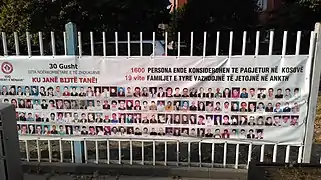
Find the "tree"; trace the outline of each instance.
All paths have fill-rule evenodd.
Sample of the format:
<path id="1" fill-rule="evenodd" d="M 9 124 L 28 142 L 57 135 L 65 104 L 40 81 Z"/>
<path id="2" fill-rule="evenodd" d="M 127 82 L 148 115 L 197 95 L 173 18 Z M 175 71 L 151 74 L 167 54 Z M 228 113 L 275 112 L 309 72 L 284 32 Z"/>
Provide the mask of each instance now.
<path id="1" fill-rule="evenodd" d="M 35 34 L 33 43 L 37 45 L 37 34 L 40 30 L 43 34 L 45 49 L 50 49 L 50 31 L 54 31 L 56 36 L 56 43 L 62 42 L 62 35 L 65 24 L 72 20 L 77 26 L 78 30 L 85 34 L 84 38 L 88 39 L 89 31 L 93 31 L 96 36 L 101 41 L 101 31 L 112 32 L 119 31 L 120 38 L 127 35 L 125 32 L 137 32 L 138 35 L 141 30 L 145 34 L 151 36 L 153 31 L 157 30 L 158 24 L 169 22 L 169 13 L 167 7 L 169 3 L 168 0 L 138 0 L 134 1 L 130 0 L 57 0 L 53 1 L 49 0 L 5 0 L 4 3 L 0 3 L 1 10 L 0 17 L 0 30 L 7 32 L 8 36 L 14 32 L 18 32 L 21 38 L 21 43 L 25 43 L 26 38 L 22 36 L 29 30 L 31 34 Z M 11 35 L 9 43 L 10 47 L 14 47 Z M 108 38 L 114 37 L 109 35 Z"/>
<path id="2" fill-rule="evenodd" d="M 19 35 L 19 39 L 21 43 L 25 43 L 26 39 L 25 32 L 30 30 L 31 24 L 31 20 L 33 4 L 32 0 L 5 0 L 0 3 L 0 31 L 2 32 L 6 32 L 7 39 L 8 43 L 8 48 L 10 52 L 13 52 L 14 43 L 13 32 L 17 32 L 20 36 Z"/>
<path id="3" fill-rule="evenodd" d="M 240 31 L 252 29 L 256 27 L 257 19 L 258 18 L 257 9 L 256 5 L 253 0 L 215 0 L 217 1 L 209 0 L 190 0 L 183 8 L 177 11 L 176 19 L 174 19 L 174 23 L 177 23 L 177 31 L 180 31 L 183 38 L 181 39 L 190 39 L 190 32 L 193 31 L 195 36 L 194 39 L 197 51 L 201 53 L 203 38 L 203 32 L 206 31 L 207 33 L 207 43 L 208 47 L 207 52 L 212 55 L 215 54 L 215 50 L 216 32 L 221 30 L 224 40 L 228 40 L 228 33 L 224 33 L 232 30 L 235 31 Z M 221 41 L 221 46 L 223 51 L 226 52 L 227 50 L 226 41 Z M 238 40 L 234 41 L 238 43 Z"/>

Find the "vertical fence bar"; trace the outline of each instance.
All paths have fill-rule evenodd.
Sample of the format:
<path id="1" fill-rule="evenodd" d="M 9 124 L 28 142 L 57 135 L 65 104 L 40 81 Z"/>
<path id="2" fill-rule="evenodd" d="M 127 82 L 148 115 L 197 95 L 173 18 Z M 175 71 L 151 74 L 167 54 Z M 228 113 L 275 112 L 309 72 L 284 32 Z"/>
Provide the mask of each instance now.
<path id="1" fill-rule="evenodd" d="M 164 165 L 167 166 L 167 141 L 165 141 L 164 146 Z"/>
<path id="2" fill-rule="evenodd" d="M 118 32 L 115 32 L 115 56 L 118 56 L 119 52 L 118 45 Z"/>
<path id="3" fill-rule="evenodd" d="M 246 52 L 246 47 L 247 35 L 247 31 L 244 31 L 243 33 L 242 48 L 242 56 L 244 56 Z"/>
<path id="4" fill-rule="evenodd" d="M 165 56 L 168 56 L 168 32 L 165 32 Z"/>
<path id="5" fill-rule="evenodd" d="M 226 167 L 227 151 L 227 142 L 224 143 L 223 156 L 223 167 Z"/>
<path id="6" fill-rule="evenodd" d="M 121 164 L 122 162 L 122 154 L 121 145 L 121 141 L 118 141 L 118 157 L 119 155 L 118 159 L 118 163 Z"/>
<path id="7" fill-rule="evenodd" d="M 142 141 L 142 146 L 141 150 L 142 156 L 142 160 L 141 164 L 144 165 L 144 141 Z"/>
<path id="8" fill-rule="evenodd" d="M 265 145 L 263 145 L 265 144 L 261 145 L 260 159 L 260 162 L 264 162 L 264 157 Z"/>
<path id="9" fill-rule="evenodd" d="M 16 56 L 19 56 L 20 55 L 19 40 L 17 32 L 14 32 L 14 36 L 15 46 Z"/>
<path id="10" fill-rule="evenodd" d="M 88 154 L 87 147 L 87 143 L 86 139 L 83 140 L 84 150 L 84 155 L 85 163 L 88 163 Z"/>
<path id="11" fill-rule="evenodd" d="M 29 151 L 28 142 L 29 141 L 25 140 L 25 146 L 26 154 L 27 162 L 31 161 L 30 160 L 30 155 Z"/>
<path id="12" fill-rule="evenodd" d="M 287 31 L 284 31 L 283 36 L 282 51 L 282 56 L 283 58 L 286 54 L 287 42 Z"/>
<path id="13" fill-rule="evenodd" d="M 177 48 L 178 46 L 178 51 L 176 52 L 178 52 L 177 56 L 179 59 L 180 55 L 181 43 L 181 34 L 182 33 L 178 32 L 178 43 L 177 41 L 178 45 Z"/>
<path id="14" fill-rule="evenodd" d="M 299 55 L 300 51 L 301 36 L 301 31 L 297 31 L 296 46 L 295 55 Z"/>
<path id="15" fill-rule="evenodd" d="M 229 46 L 229 52 L 228 57 L 231 57 L 232 55 L 233 41 L 233 31 L 230 32 Z"/>
<path id="16" fill-rule="evenodd" d="M 78 47 L 79 55 L 81 58 L 82 54 L 82 43 L 81 32 L 78 32 Z"/>
<path id="17" fill-rule="evenodd" d="M 65 32 L 63 32 L 63 36 L 64 46 L 64 51 L 65 55 L 69 54 L 67 52 L 67 33 Z"/>
<path id="18" fill-rule="evenodd" d="M 304 144 L 303 159 L 303 163 L 308 163 L 310 162 L 312 146 L 313 141 L 314 129 L 314 125 L 316 114 L 317 102 L 317 98 L 319 90 L 320 77 L 321 65 L 321 32 L 320 23 L 316 23 L 315 26 L 315 32 L 311 32 L 310 44 L 309 51 L 309 59 L 307 59 L 311 62 L 309 63 L 308 67 L 312 67 L 311 85 L 310 92 L 310 96 L 308 102 L 308 115 L 307 119 Z M 315 36 L 317 33 L 317 37 Z"/>
<path id="19" fill-rule="evenodd" d="M 153 32 L 152 39 L 153 46 L 153 50 L 152 53 L 153 51 L 152 56 L 154 59 L 155 55 L 155 32 Z"/>
<path id="20" fill-rule="evenodd" d="M 143 56 L 143 34 L 144 33 L 140 32 L 140 56 Z M 166 33 L 165 36 L 167 33 L 166 31 Z"/>
<path id="21" fill-rule="evenodd" d="M 252 158 L 252 141 L 249 145 L 248 154 L 247 166 L 247 170 L 249 168 L 249 164 Z"/>
<path id="22" fill-rule="evenodd" d="M 127 53 L 129 58 L 131 55 L 131 51 L 130 38 L 130 32 L 127 32 Z"/>
<path id="23" fill-rule="evenodd" d="M 70 22 L 65 25 L 66 39 L 66 49 L 67 55 L 69 55 L 73 56 L 77 54 L 77 39 L 78 37 L 79 46 L 78 48 L 79 52 L 79 56 L 81 56 L 82 52 L 81 38 L 81 34 L 79 31 L 77 36 L 77 34 L 76 25 Z M 73 149 L 75 161 L 75 163 L 82 163 L 83 155 L 83 143 L 80 141 L 73 141 Z"/>
<path id="24" fill-rule="evenodd" d="M 274 31 L 270 31 L 269 44 L 269 52 L 268 50 L 269 53 L 267 54 L 271 56 L 273 52 L 273 48 L 274 38 Z"/>
<path id="25" fill-rule="evenodd" d="M 239 144 L 236 144 L 236 148 L 235 157 L 235 167 L 233 168 L 238 169 L 239 159 Z"/>
<path id="26" fill-rule="evenodd" d="M 74 147 L 73 149 L 74 146 L 73 141 L 70 141 L 70 144 L 71 148 L 70 146 L 71 150 L 71 162 L 74 163 L 75 162 L 74 153 Z"/>
<path id="27" fill-rule="evenodd" d="M 302 144 L 299 148 L 298 156 L 297 161 L 299 163 L 303 162 L 302 161 L 303 145 L 302 147 Z"/>
<path id="28" fill-rule="evenodd" d="M 202 153 L 201 149 L 202 150 L 201 146 L 202 144 L 201 140 L 198 144 L 198 148 L 199 162 L 199 167 L 202 167 L 202 156 L 201 151 Z"/>
<path id="29" fill-rule="evenodd" d="M 194 38 L 194 34 L 195 33 L 191 32 L 191 36 L 190 49 L 190 56 L 193 56 L 193 47 L 194 41 L 193 43 Z"/>
<path id="30" fill-rule="evenodd" d="M 156 161 L 155 163 L 156 159 L 156 147 L 155 140 L 153 140 L 153 166 L 157 165 L 156 164 Z"/>
<path id="31" fill-rule="evenodd" d="M 51 142 L 52 141 L 48 140 L 48 152 L 49 162 L 52 162 L 52 155 Z"/>
<path id="32" fill-rule="evenodd" d="M 32 55 L 31 44 L 30 33 L 28 32 L 26 32 L 27 47 L 28 52 L 28 56 L 31 57 Z"/>
<path id="33" fill-rule="evenodd" d="M 188 142 L 188 166 L 190 166 L 191 162 L 191 142 Z"/>
<path id="34" fill-rule="evenodd" d="M 110 143 L 108 139 L 106 143 L 108 144 L 106 144 L 107 148 L 107 164 L 110 164 Z"/>
<path id="35" fill-rule="evenodd" d="M 103 56 L 106 57 L 106 33 L 104 32 L 102 33 L 103 39 Z"/>
<path id="36" fill-rule="evenodd" d="M 179 153 L 180 149 L 179 142 L 178 140 L 176 143 L 176 166 L 179 166 L 179 160 L 180 162 L 179 158 L 180 152 Z"/>
<path id="37" fill-rule="evenodd" d="M 37 161 L 40 162 L 41 160 L 41 153 L 39 143 L 39 139 L 36 140 L 37 156 Z"/>
<path id="38" fill-rule="evenodd" d="M 206 43 L 207 39 L 207 32 L 204 32 L 203 43 L 203 58 L 205 58 L 206 54 L 206 47 L 207 41 Z"/>
<path id="39" fill-rule="evenodd" d="M 6 35 L 5 32 L 2 32 L 2 40 L 3 46 L 4 56 L 8 56 L 8 52 L 7 45 Z"/>
<path id="40" fill-rule="evenodd" d="M 40 55 L 43 56 L 44 55 L 43 42 L 43 36 L 42 32 L 38 32 L 39 40 L 39 45 Z"/>
<path id="41" fill-rule="evenodd" d="M 91 56 L 94 56 L 94 41 L 93 32 L 90 32 L 90 42 L 91 52 Z"/>
<path id="42" fill-rule="evenodd" d="M 118 56 L 118 32 L 115 32 L 115 54 L 116 52 L 115 56 Z"/>
<path id="43" fill-rule="evenodd" d="M 55 45 L 56 47 L 55 40 L 54 32 L 51 32 L 51 40 L 52 54 L 54 57 L 56 54 L 56 50 Z"/>
<path id="44" fill-rule="evenodd" d="M 221 32 L 217 31 L 216 40 L 216 56 L 220 55 L 219 54 L 219 50 L 220 40 L 220 33 Z"/>
<path id="45" fill-rule="evenodd" d="M 212 151 L 211 156 L 211 160 L 212 164 L 211 162 L 212 169 L 214 167 L 215 159 L 215 144 L 213 141 L 212 146 L 212 150 L 211 148 Z"/>
<path id="46" fill-rule="evenodd" d="M 62 139 L 60 139 L 59 142 L 59 146 L 60 158 L 60 162 L 63 163 L 64 159 L 63 150 L 62 143 Z"/>
<path id="47" fill-rule="evenodd" d="M 258 56 L 259 52 L 260 38 L 260 31 L 257 31 L 256 33 L 256 37 L 255 52 L 255 57 Z"/>
<path id="48" fill-rule="evenodd" d="M 133 149 L 132 140 L 130 140 L 130 165 L 134 164 L 133 163 Z"/>
<path id="49" fill-rule="evenodd" d="M 95 162 L 97 165 L 99 162 L 99 151 L 98 142 L 96 139 L 95 144 L 95 153 L 96 157 Z"/>
<path id="50" fill-rule="evenodd" d="M 287 145 L 286 150 L 285 159 L 285 163 L 289 163 L 290 151 L 290 145 Z"/>
<path id="51" fill-rule="evenodd" d="M 275 163 L 276 162 L 277 154 L 278 145 L 276 144 L 275 144 L 273 149 L 273 153 L 272 162 Z"/>

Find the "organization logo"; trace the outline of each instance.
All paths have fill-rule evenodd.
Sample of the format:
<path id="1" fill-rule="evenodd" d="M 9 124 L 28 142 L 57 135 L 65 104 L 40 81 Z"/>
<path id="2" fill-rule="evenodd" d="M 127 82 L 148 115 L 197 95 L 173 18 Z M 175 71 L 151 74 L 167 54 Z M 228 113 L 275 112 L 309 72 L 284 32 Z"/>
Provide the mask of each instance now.
<path id="1" fill-rule="evenodd" d="M 8 74 L 12 73 L 13 69 L 13 65 L 11 63 L 7 62 L 3 62 L 1 65 L 1 70 L 4 74 Z"/>

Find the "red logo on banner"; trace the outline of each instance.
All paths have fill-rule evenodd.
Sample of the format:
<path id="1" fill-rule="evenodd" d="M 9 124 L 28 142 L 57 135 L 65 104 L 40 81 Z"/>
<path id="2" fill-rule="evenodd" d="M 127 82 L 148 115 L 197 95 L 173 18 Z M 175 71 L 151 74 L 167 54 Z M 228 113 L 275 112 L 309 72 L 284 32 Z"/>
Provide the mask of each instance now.
<path id="1" fill-rule="evenodd" d="M 12 73 L 13 69 L 13 65 L 11 63 L 7 62 L 3 62 L 1 66 L 1 69 L 4 74 L 8 74 Z"/>

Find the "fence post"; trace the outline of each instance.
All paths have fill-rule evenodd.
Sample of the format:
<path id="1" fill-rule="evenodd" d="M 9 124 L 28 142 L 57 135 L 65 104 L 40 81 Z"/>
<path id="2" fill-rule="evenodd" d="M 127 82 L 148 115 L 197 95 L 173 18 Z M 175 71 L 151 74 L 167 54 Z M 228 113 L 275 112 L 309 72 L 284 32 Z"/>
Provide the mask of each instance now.
<path id="1" fill-rule="evenodd" d="M 320 80 L 321 64 L 321 30 L 320 23 L 316 23 L 315 27 L 316 39 L 315 48 L 314 46 L 315 51 L 313 55 L 314 56 L 312 60 L 312 70 L 311 83 L 310 96 L 308 102 L 308 107 L 309 107 L 305 133 L 304 145 L 303 158 L 303 163 L 310 163 L 311 155 L 313 140 L 314 129 L 314 125 L 316 114 L 318 96 Z"/>
<path id="2" fill-rule="evenodd" d="M 65 25 L 66 36 L 67 44 L 67 55 L 69 55 L 73 56 L 77 54 L 77 34 L 76 25 L 71 22 L 70 22 Z M 82 163 L 83 159 L 83 145 L 81 141 L 74 141 L 73 144 L 74 153 L 75 159 L 74 157 L 75 163 Z"/>

